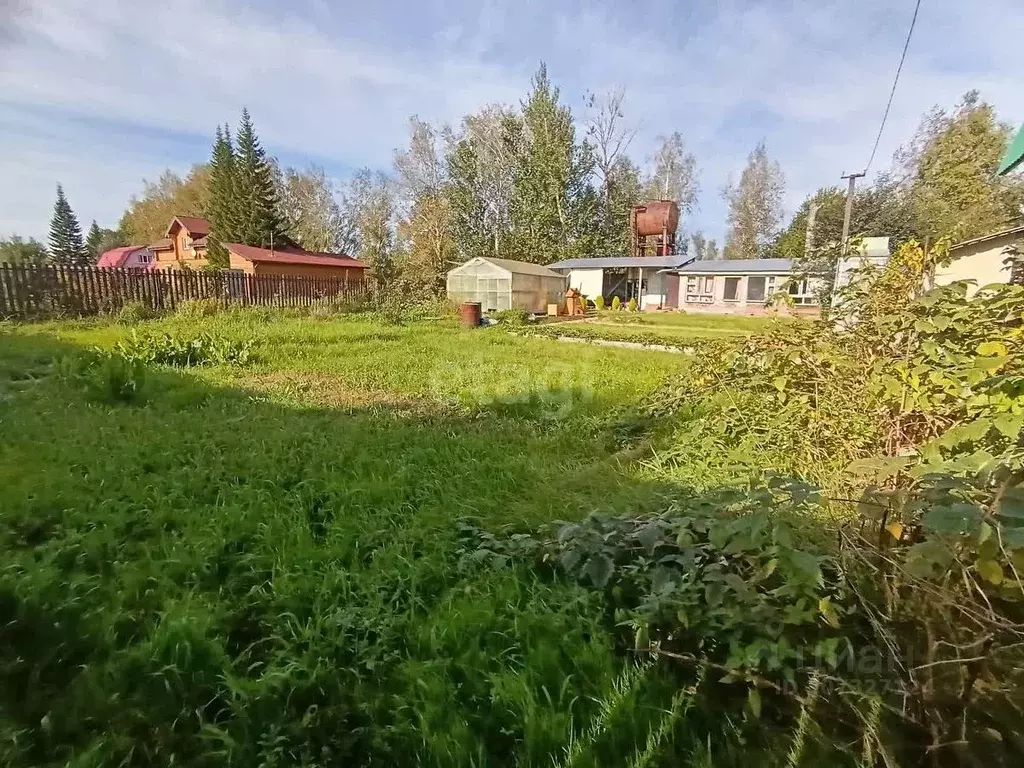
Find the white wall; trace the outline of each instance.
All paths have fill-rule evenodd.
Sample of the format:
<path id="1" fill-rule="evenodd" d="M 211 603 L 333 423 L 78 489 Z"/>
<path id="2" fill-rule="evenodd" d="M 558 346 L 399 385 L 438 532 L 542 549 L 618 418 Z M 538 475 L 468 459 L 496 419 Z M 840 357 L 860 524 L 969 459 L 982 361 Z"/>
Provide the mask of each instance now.
<path id="1" fill-rule="evenodd" d="M 949 265 L 936 269 L 933 284 L 937 286 L 947 285 L 958 280 L 974 280 L 977 284 L 968 288 L 968 295 L 973 295 L 978 288 L 994 283 L 1009 283 L 1011 272 L 1009 266 L 1002 263 L 1007 258 L 1002 249 L 1020 240 L 1020 235 L 1004 237 L 954 250 L 952 254 L 959 254 Z"/>
<path id="2" fill-rule="evenodd" d="M 603 288 L 603 270 L 599 268 L 594 268 L 590 269 L 574 269 L 569 271 L 569 287 L 578 290 L 585 296 L 592 301 L 598 296 L 602 294 Z"/>

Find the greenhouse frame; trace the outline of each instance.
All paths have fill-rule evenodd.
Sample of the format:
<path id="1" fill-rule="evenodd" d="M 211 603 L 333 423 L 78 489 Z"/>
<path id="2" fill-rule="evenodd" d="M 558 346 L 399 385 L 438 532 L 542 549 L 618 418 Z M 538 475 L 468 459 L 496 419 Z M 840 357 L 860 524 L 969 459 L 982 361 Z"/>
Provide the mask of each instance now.
<path id="1" fill-rule="evenodd" d="M 488 257 L 476 257 L 447 272 L 447 296 L 457 303 L 479 302 L 483 312 L 519 308 L 534 313 L 546 313 L 549 304 L 559 304 L 563 302 L 567 284 L 566 277 L 544 266 L 525 262 Z"/>

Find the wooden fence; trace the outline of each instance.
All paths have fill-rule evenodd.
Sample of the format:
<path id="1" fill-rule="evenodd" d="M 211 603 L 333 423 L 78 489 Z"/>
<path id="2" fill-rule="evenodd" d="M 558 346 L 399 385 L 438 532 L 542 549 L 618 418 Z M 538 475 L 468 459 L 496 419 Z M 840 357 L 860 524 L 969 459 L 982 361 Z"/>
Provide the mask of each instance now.
<path id="1" fill-rule="evenodd" d="M 355 301 L 366 299 L 366 284 L 360 279 L 279 275 L 250 275 L 235 271 L 205 272 L 167 271 L 82 267 L 18 265 L 0 264 L 0 318 L 29 319 L 68 316 L 81 316 L 115 312 L 129 302 L 137 302 L 153 310 L 173 310 L 185 300 L 213 299 L 223 306 L 258 306 L 280 308 L 314 307 L 326 300 Z"/>

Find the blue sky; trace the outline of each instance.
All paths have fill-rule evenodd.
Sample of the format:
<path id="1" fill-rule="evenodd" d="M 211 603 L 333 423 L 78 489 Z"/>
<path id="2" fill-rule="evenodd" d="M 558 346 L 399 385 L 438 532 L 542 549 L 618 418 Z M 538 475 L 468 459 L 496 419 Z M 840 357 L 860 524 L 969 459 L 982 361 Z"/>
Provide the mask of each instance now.
<path id="1" fill-rule="evenodd" d="M 410 0 L 374 3 L 319 0 L 167 0 L 161 3 L 113 0 L 0 0 L 0 233 L 45 237 L 58 180 L 82 221 L 114 226 L 131 195 L 167 168 L 182 171 L 207 157 L 215 124 L 236 121 L 243 104 L 249 107 L 266 148 L 287 164 L 319 163 L 340 180 L 357 167 L 389 168 L 394 149 L 405 143 L 408 116 L 450 124 L 487 103 L 517 103 L 541 59 L 580 120 L 584 92 L 625 87 L 629 116 L 640 128 L 630 152 L 641 163 L 651 154 L 657 135 L 679 130 L 697 157 L 702 191 L 698 210 L 684 225 L 721 238 L 726 223 L 720 188 L 740 172 L 750 149 L 762 138 L 787 175 L 786 209 L 793 210 L 806 193 L 867 162 L 915 0 L 656 0 L 571 2 L 526 0 Z M 887 165 L 894 149 L 911 135 L 922 113 L 933 104 L 951 106 L 967 89 L 978 88 L 1008 122 L 1024 121 L 1024 15 L 1019 0 L 925 0 L 874 171 Z"/>

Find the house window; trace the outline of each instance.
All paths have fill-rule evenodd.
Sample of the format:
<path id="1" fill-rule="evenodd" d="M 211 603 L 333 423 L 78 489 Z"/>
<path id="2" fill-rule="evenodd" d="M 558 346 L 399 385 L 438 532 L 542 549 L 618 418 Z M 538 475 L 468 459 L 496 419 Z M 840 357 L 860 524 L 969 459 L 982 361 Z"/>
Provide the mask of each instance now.
<path id="1" fill-rule="evenodd" d="M 712 303 L 714 300 L 714 277 L 710 276 L 688 276 L 686 286 L 685 301 L 691 303 Z"/>
<path id="2" fill-rule="evenodd" d="M 768 286 L 768 280 L 762 276 L 752 274 L 746 281 L 746 302 L 762 303 L 765 299 L 765 292 Z"/>
<path id="3" fill-rule="evenodd" d="M 187 249 L 191 248 L 193 243 L 192 238 L 187 235 L 182 235 L 182 248 Z"/>
<path id="4" fill-rule="evenodd" d="M 818 301 L 811 287 L 810 282 L 806 277 L 801 280 L 791 280 L 788 285 L 788 293 L 795 305 L 816 305 Z"/>
<path id="5" fill-rule="evenodd" d="M 152 263 L 154 259 L 154 254 L 149 251 L 144 251 L 138 254 L 138 259 L 140 263 L 147 264 Z"/>
<path id="6" fill-rule="evenodd" d="M 739 285 L 741 278 L 737 277 L 730 277 L 725 278 L 724 285 L 723 298 L 725 301 L 734 302 L 739 300 Z"/>

